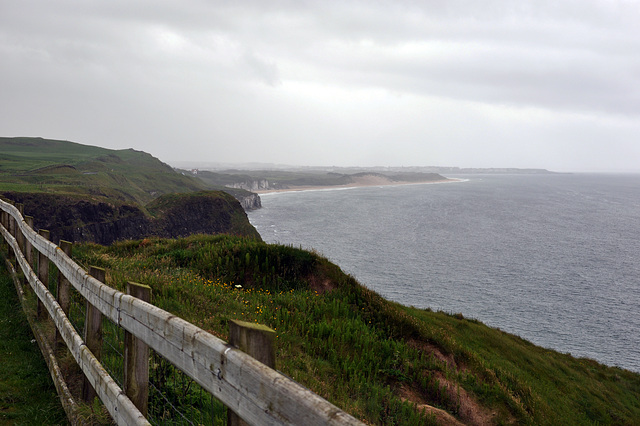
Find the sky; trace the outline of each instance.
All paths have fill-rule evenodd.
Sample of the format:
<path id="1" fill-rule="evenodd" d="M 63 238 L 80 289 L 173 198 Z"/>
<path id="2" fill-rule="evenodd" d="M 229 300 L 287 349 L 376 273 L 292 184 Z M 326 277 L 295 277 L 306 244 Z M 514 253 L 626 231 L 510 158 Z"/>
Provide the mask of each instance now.
<path id="1" fill-rule="evenodd" d="M 131 148 L 146 151 L 168 163 L 190 161 L 232 163 L 255 162 L 318 166 L 439 166 L 544 168 L 557 171 L 640 172 L 640 0 L 426 0 L 422 1 L 294 0 L 212 1 L 203 0 L 0 0 L 0 136 L 37 136 L 117 149 Z"/>

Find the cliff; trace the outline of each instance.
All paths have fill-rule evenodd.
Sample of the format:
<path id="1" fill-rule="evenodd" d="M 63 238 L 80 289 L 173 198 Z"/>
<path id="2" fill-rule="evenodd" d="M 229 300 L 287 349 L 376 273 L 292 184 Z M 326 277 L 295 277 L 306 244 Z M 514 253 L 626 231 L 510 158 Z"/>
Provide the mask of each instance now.
<path id="1" fill-rule="evenodd" d="M 247 216 L 240 203 L 234 196 L 222 191 L 201 191 L 183 194 L 170 194 L 160 197 L 146 206 L 153 219 L 153 235 L 172 238 L 183 237 L 193 234 L 229 234 L 250 237 L 261 241 L 258 231 L 249 223 Z"/>
<path id="2" fill-rule="evenodd" d="M 258 209 L 262 207 L 261 200 L 258 194 L 254 193 L 249 194 L 241 197 L 236 196 L 236 199 L 241 203 L 242 207 L 246 210 L 253 210 Z"/>
<path id="3" fill-rule="evenodd" d="M 280 185 L 275 185 L 271 184 L 267 179 L 259 179 L 255 180 L 248 180 L 241 182 L 237 182 L 225 185 L 229 188 L 243 189 L 249 191 L 253 191 L 275 189 L 280 189 Z"/>
<path id="4" fill-rule="evenodd" d="M 260 241 L 260 236 L 250 223 L 240 203 L 232 196 L 220 191 L 202 191 L 193 193 L 164 195 L 151 202 L 145 209 L 133 204 L 107 202 L 103 200 L 72 196 L 37 193 L 3 192 L 2 196 L 14 202 L 24 204 L 25 215 L 34 216 L 34 229 L 46 229 L 50 231 L 52 241 L 66 240 L 74 242 L 89 241 L 107 245 L 119 240 L 136 239 L 153 236 L 172 238 L 196 234 L 229 234 L 253 238 Z"/>

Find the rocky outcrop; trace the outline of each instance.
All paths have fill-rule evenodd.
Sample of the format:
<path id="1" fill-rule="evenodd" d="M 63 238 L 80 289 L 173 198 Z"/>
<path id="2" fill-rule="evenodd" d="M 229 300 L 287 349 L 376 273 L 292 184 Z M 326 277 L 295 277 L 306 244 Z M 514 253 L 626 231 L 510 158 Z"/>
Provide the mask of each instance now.
<path id="1" fill-rule="evenodd" d="M 221 191 L 201 191 L 193 193 L 165 195 L 155 200 L 146 207 L 154 217 L 154 235 L 175 238 L 198 233 L 213 234 L 227 233 L 261 239 L 255 228 L 249 222 L 245 212 L 239 202 L 231 195 Z"/>
<path id="2" fill-rule="evenodd" d="M 258 194 L 254 193 L 250 193 L 250 194 L 242 196 L 237 196 L 235 197 L 240 203 L 246 212 L 247 211 L 259 209 L 262 207 L 260 198 Z"/>
<path id="3" fill-rule="evenodd" d="M 34 216 L 34 229 L 46 229 L 50 231 L 51 240 L 57 244 L 61 239 L 74 242 L 90 241 L 102 244 L 110 244 L 117 240 L 136 239 L 152 236 L 172 238 L 198 233 L 213 234 L 226 233 L 260 239 L 259 234 L 249 222 L 245 212 L 239 202 L 232 196 L 220 191 L 202 191 L 202 192 L 183 194 L 171 194 L 160 197 L 147 206 L 148 212 L 135 205 L 125 204 L 113 204 L 105 201 L 82 199 L 78 197 L 31 193 L 2 193 L 5 198 L 24 205 L 25 215 Z"/>

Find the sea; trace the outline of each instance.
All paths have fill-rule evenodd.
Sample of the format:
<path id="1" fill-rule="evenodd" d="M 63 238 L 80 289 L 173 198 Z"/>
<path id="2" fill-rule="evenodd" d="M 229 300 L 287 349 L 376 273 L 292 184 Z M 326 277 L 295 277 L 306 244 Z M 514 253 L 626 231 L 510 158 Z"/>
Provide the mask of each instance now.
<path id="1" fill-rule="evenodd" d="M 263 208 L 249 213 L 249 218 L 266 242 L 286 244 L 317 251 L 338 265 L 362 284 L 386 298 L 409 306 L 462 314 L 521 337 L 541 346 L 640 373 L 640 174 L 475 174 L 446 176 L 459 179 L 455 182 L 270 193 L 261 195 Z"/>

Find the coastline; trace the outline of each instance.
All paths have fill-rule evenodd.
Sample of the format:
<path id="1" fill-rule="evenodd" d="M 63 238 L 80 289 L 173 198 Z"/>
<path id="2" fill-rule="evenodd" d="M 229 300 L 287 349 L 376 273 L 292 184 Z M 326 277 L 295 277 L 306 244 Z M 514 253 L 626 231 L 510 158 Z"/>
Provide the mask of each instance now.
<path id="1" fill-rule="evenodd" d="M 449 178 L 439 180 L 414 182 L 408 181 L 397 181 L 371 176 L 356 179 L 354 182 L 342 185 L 330 185 L 320 186 L 322 185 L 292 186 L 287 188 L 258 190 L 251 191 L 260 195 L 264 195 L 276 193 L 289 192 L 326 191 L 327 190 L 344 190 L 367 187 L 398 186 L 412 185 L 433 184 L 464 182 L 467 179 Z"/>

